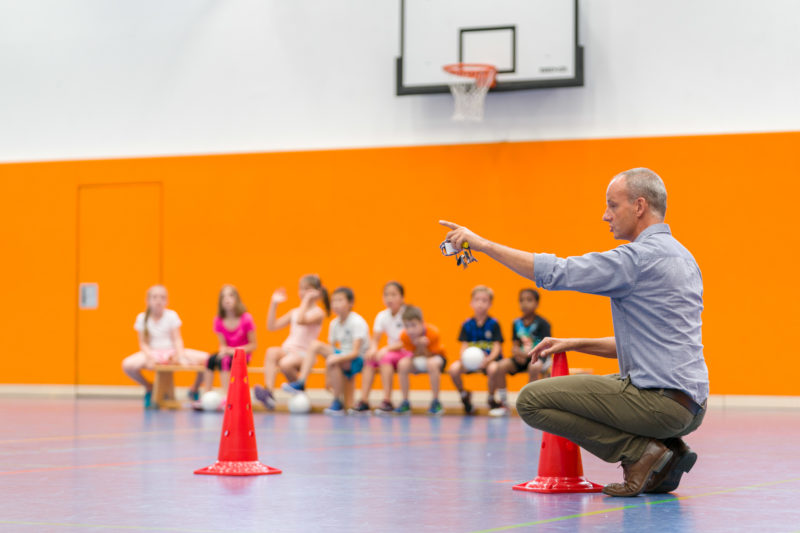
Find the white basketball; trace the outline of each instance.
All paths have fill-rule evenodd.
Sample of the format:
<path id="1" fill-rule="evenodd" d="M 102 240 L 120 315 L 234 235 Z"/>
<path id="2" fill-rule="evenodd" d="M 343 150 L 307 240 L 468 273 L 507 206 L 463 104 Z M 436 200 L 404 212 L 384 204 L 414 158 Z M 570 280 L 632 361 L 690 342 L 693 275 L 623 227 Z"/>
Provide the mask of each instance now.
<path id="1" fill-rule="evenodd" d="M 204 393 L 201 397 L 201 404 L 204 411 L 215 411 L 219 408 L 223 401 L 223 397 L 219 392 L 212 390 Z"/>
<path id="2" fill-rule="evenodd" d="M 415 356 L 412 361 L 415 371 L 419 373 L 427 372 L 427 357 L 423 356 Z"/>
<path id="3" fill-rule="evenodd" d="M 288 408 L 290 413 L 297 414 L 307 414 L 311 412 L 311 403 L 309 398 L 306 394 L 302 393 L 298 393 L 293 395 L 288 402 Z"/>
<path id="4" fill-rule="evenodd" d="M 486 355 L 483 350 L 474 346 L 472 346 L 467 348 L 462 352 L 461 359 L 463 365 L 466 371 L 470 372 L 478 370 L 482 362 Z"/>

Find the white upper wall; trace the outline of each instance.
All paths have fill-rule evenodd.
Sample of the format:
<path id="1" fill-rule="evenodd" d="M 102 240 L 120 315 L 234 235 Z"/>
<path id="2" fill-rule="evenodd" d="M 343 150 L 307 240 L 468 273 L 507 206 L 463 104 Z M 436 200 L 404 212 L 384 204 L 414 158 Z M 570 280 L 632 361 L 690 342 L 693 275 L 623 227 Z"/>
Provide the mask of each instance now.
<path id="1" fill-rule="evenodd" d="M 797 37 L 800 3 L 795 0 L 591 0 L 580 0 L 580 41 L 585 47 L 585 87 L 489 94 L 483 124 L 452 124 L 450 95 L 395 97 L 395 60 L 399 51 L 399 0 L 0 0 L 0 161 L 17 161 L 479 142 L 793 130 L 800 129 L 800 41 Z"/>

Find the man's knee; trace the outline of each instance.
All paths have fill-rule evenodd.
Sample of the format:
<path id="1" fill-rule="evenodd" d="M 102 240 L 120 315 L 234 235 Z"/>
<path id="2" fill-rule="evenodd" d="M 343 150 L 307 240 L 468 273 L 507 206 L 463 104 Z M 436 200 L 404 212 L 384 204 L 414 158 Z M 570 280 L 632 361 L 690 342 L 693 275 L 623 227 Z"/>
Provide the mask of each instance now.
<path id="1" fill-rule="evenodd" d="M 536 420 L 544 406 L 541 400 L 541 396 L 537 392 L 539 382 L 532 382 L 523 387 L 518 394 L 516 402 L 516 409 L 520 416 L 530 425 L 535 425 L 531 422 Z"/>

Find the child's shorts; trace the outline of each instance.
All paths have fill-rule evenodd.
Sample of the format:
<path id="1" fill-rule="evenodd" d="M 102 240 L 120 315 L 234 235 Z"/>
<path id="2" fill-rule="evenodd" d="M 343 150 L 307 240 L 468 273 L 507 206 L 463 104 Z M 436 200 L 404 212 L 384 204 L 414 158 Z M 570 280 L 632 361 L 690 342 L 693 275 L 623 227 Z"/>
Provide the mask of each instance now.
<path id="1" fill-rule="evenodd" d="M 437 358 L 441 360 L 442 361 L 441 372 L 445 372 L 447 368 L 447 361 L 445 357 L 443 355 L 439 354 L 435 354 L 430 357 L 433 358 Z M 417 374 L 425 374 L 429 371 L 419 372 L 412 364 L 412 373 Z"/>
<path id="2" fill-rule="evenodd" d="M 364 364 L 364 358 L 360 356 L 350 361 L 350 365 L 348 369 L 343 369 L 344 376 L 348 379 L 352 379 L 356 375 L 362 371 Z"/>
<path id="3" fill-rule="evenodd" d="M 413 354 L 406 350 L 396 350 L 387 352 L 379 361 L 369 361 L 370 366 L 377 368 L 379 365 L 390 364 L 396 371 L 399 361 L 407 357 L 411 357 Z"/>
<path id="4" fill-rule="evenodd" d="M 209 358 L 206 365 L 208 369 L 213 371 L 215 370 L 230 371 L 232 364 L 233 355 L 227 355 L 221 356 L 217 353 L 213 353 Z M 251 357 L 251 353 L 246 353 L 246 362 L 249 364 Z"/>

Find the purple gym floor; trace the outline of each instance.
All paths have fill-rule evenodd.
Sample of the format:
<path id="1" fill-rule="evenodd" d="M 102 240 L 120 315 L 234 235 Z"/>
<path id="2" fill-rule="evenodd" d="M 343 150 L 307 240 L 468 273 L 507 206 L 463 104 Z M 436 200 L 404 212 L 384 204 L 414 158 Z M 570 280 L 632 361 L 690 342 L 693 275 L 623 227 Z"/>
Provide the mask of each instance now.
<path id="1" fill-rule="evenodd" d="M 800 531 L 800 411 L 711 409 L 702 428 L 686 440 L 699 454 L 698 462 L 676 494 L 617 499 L 598 494 L 529 494 L 512 491 L 512 485 L 536 477 L 540 433 L 526 427 L 518 418 L 459 417 L 328 418 L 323 415 L 254 414 L 261 462 L 283 469 L 283 475 L 236 478 L 192 475 L 192 471 L 216 460 L 222 414 L 185 411 L 143 411 L 139 402 L 124 400 L 56 400 L 4 398 L 0 400 L 0 486 L 0 531 L 77 531 L 272 532 L 340 531 L 352 532 L 433 531 L 463 532 L 521 530 L 572 531 L 760 531 Z M 622 471 L 583 452 L 584 469 L 590 480 L 604 484 L 620 479 Z"/>

